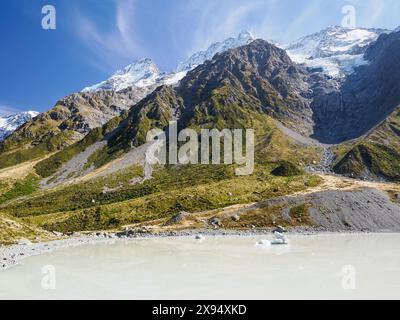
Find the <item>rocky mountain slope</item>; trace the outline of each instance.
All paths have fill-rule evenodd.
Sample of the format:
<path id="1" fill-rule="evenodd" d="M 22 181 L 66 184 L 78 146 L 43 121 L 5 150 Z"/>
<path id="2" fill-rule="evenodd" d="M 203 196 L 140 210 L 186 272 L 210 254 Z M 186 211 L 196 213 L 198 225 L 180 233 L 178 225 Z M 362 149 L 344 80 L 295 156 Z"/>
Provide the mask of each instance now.
<path id="1" fill-rule="evenodd" d="M 321 70 L 326 74 L 338 79 L 353 72 L 357 66 L 369 63 L 362 55 L 369 45 L 376 40 L 379 35 L 390 31 L 382 29 L 347 29 L 337 26 L 333 26 L 316 33 L 302 38 L 289 45 L 282 46 L 294 62 L 301 63 L 315 71 Z M 221 42 L 211 44 L 207 50 L 198 52 L 189 57 L 186 61 L 179 63 L 177 67 L 173 72 L 167 73 L 160 72 L 157 67 L 151 59 L 143 59 L 136 62 L 115 73 L 112 77 L 98 84 L 85 88 L 82 92 L 109 90 L 117 92 L 133 86 L 131 90 L 139 92 L 138 97 L 144 97 L 160 85 L 176 85 L 190 70 L 210 59 L 216 54 L 237 47 L 248 44 L 255 39 L 249 31 L 243 31 L 235 38 L 229 38 Z M 13 132 L 17 128 L 8 128 L 7 135 Z"/>
<path id="2" fill-rule="evenodd" d="M 138 147 L 144 144 L 147 132 L 153 128 L 165 128 L 171 120 L 177 120 L 180 127 L 190 127 L 197 130 L 201 128 L 254 128 L 260 137 L 264 149 L 259 152 L 265 152 L 275 141 L 277 135 L 271 133 L 274 126 L 272 118 L 279 119 L 282 123 L 309 134 L 312 129 L 308 79 L 309 75 L 304 69 L 293 64 L 285 51 L 263 40 L 255 40 L 250 44 L 218 54 L 212 59 L 199 66 L 185 76 L 176 87 L 168 86 L 161 86 L 133 107 L 126 117 L 120 118 L 120 122 L 107 136 L 95 134 L 99 130 L 92 130 L 87 137 L 101 149 L 94 148 L 91 154 L 85 156 L 81 161 L 87 161 L 86 165 L 76 163 L 76 158 L 71 158 L 71 148 L 81 149 L 80 144 L 87 147 L 86 138 L 79 143 L 64 150 L 40 163 L 36 167 L 42 176 L 47 177 L 53 173 L 55 177 L 64 176 L 63 172 L 74 163 L 73 167 L 100 167 L 132 151 L 132 156 L 136 159 L 134 146 Z M 279 139 L 281 144 L 281 158 L 289 143 L 281 134 Z M 306 157 L 311 158 L 307 148 L 298 147 Z M 272 160 L 272 155 L 277 156 L 275 151 L 266 157 Z M 288 152 L 292 157 L 297 158 L 293 153 Z M 82 171 L 88 173 L 87 169 Z M 93 135 L 96 139 L 92 140 Z"/>
<path id="3" fill-rule="evenodd" d="M 27 112 L 23 112 L 15 114 L 2 117 L 0 117 L 0 141 L 4 140 L 7 137 L 12 133 L 19 127 L 25 123 L 26 122 L 37 116 L 39 113 L 35 111 L 25 111 Z"/>
<path id="4" fill-rule="evenodd" d="M 2 168 L 47 155 L 47 154 L 64 148 L 80 140 L 92 129 L 99 127 L 114 117 L 119 116 L 123 110 L 127 110 L 141 99 L 146 93 L 137 88 L 132 87 L 117 93 L 112 91 L 103 91 L 73 94 L 58 101 L 53 108 L 26 122 L 8 137 L 4 141 L 0 142 L 0 167 Z"/>

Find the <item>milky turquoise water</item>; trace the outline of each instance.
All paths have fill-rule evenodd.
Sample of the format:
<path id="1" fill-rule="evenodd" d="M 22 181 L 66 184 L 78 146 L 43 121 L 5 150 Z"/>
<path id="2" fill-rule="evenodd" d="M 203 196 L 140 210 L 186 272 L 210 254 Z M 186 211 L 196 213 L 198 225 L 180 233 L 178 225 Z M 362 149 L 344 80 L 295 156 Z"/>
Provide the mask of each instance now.
<path id="1" fill-rule="evenodd" d="M 400 299 L 400 234 L 374 234 L 369 235 L 340 235 L 290 236 L 290 246 L 255 246 L 257 241 L 269 237 L 207 237 L 201 242 L 192 238 L 181 238 L 132 240 L 110 244 L 97 244 L 61 249 L 51 253 L 25 259 L 19 266 L 0 272 L 0 299 L 195 299 Z"/>

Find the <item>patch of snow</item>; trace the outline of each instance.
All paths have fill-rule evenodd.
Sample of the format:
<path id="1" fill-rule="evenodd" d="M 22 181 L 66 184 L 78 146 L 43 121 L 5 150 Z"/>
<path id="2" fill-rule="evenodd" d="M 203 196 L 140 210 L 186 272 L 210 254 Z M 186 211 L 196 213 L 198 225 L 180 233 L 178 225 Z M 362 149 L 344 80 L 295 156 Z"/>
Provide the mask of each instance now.
<path id="1" fill-rule="evenodd" d="M 200 51 L 194 54 L 187 60 L 178 64 L 177 72 L 188 71 L 193 69 L 197 66 L 204 63 L 206 61 L 211 59 L 218 53 L 224 52 L 230 49 L 236 48 L 240 46 L 246 45 L 252 42 L 255 38 L 250 32 L 246 31 L 242 31 L 236 38 L 229 38 L 221 42 L 217 42 L 208 47 L 208 49 L 204 51 Z"/>
<path id="2" fill-rule="evenodd" d="M 179 71 L 181 72 L 177 72 L 169 74 L 163 77 L 163 83 L 166 85 L 173 85 L 177 84 L 180 80 L 186 76 L 187 72 L 188 71 Z"/>
<path id="3" fill-rule="evenodd" d="M 82 91 L 85 92 L 103 90 L 111 90 L 120 91 L 130 86 L 134 85 L 138 87 L 144 87 L 149 86 L 155 84 L 157 80 L 160 76 L 160 73 L 157 67 L 151 59 L 146 58 L 135 62 L 127 66 L 122 70 L 117 71 L 115 74 L 108 79 L 102 82 L 89 87 L 84 88 Z"/>

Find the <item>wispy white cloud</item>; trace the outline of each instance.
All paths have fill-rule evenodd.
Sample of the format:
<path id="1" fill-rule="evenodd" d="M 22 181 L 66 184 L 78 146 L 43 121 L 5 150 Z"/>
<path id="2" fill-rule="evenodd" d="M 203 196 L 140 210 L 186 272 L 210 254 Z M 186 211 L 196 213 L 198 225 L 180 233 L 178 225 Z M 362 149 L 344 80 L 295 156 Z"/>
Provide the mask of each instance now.
<path id="1" fill-rule="evenodd" d="M 143 55 L 143 49 L 140 45 L 136 37 L 135 27 L 132 21 L 135 21 L 134 17 L 135 13 L 135 0 L 115 0 L 116 12 L 114 20 L 111 24 L 113 27 L 109 30 L 104 31 L 101 27 L 101 21 L 97 20 L 95 22 L 91 20 L 86 16 L 78 14 L 76 18 L 76 31 L 84 44 L 90 49 L 97 59 L 91 62 L 101 69 L 106 70 L 113 68 L 122 62 L 131 61 Z"/>
<path id="2" fill-rule="evenodd" d="M 366 18 L 366 24 L 363 25 L 365 26 L 376 26 L 376 23 L 381 19 L 385 12 L 385 8 L 387 3 L 381 0 L 367 0 L 365 4 L 367 20 Z"/>
<path id="3" fill-rule="evenodd" d="M 321 8 L 321 0 L 314 0 L 309 2 L 307 6 L 303 6 L 301 11 L 298 12 L 296 18 L 292 20 L 288 27 L 286 29 L 285 36 L 282 40 L 287 42 L 288 40 L 293 39 L 293 34 L 297 34 L 299 29 L 300 30 L 304 29 L 304 25 L 309 24 L 312 19 L 321 19 L 322 15 L 320 10 Z M 325 1 L 327 0 L 322 0 Z"/>
<path id="4" fill-rule="evenodd" d="M 18 112 L 20 111 L 16 109 L 5 105 L 0 104 L 0 116 L 5 116 L 17 113 Z"/>
<path id="5" fill-rule="evenodd" d="M 358 27 L 375 27 L 394 28 L 393 21 L 398 20 L 398 12 L 400 12 L 400 1 L 396 0 L 351 0 L 350 3 L 354 5 L 356 9 L 357 23 Z"/>
<path id="6" fill-rule="evenodd" d="M 136 48 L 132 41 L 132 33 L 134 30 L 132 23 L 133 20 L 132 17 L 135 11 L 135 0 L 125 0 L 118 3 L 117 9 L 116 22 L 118 29 L 119 33 L 125 44 L 128 47 L 129 51 L 134 51 Z"/>
<path id="7" fill-rule="evenodd" d="M 92 51 L 87 58 L 99 68 L 107 72 L 139 58 L 150 56 L 156 59 L 158 63 L 174 67 L 174 59 L 184 59 L 194 52 L 205 49 L 212 43 L 236 35 L 243 29 L 250 31 L 257 37 L 274 40 L 284 43 L 292 41 L 299 37 L 319 30 L 331 24 L 340 24 L 342 18 L 341 9 L 343 5 L 352 4 L 356 6 L 358 26 L 380 26 L 388 14 L 392 12 L 391 8 L 400 8 L 400 0 L 336 0 L 328 3 L 324 0 L 253 0 L 249 1 L 235 0 L 214 1 L 210 0 L 171 1 L 166 5 L 154 4 L 154 12 L 149 9 L 150 5 L 144 5 L 144 0 L 109 0 L 114 6 L 115 13 L 110 21 L 102 21 L 101 17 L 79 14 L 77 16 L 76 30 L 82 42 Z M 149 19 L 143 19 L 143 15 L 147 15 Z M 152 19 L 157 19 L 156 23 L 152 23 Z M 158 29 L 148 29 L 153 27 Z"/>
<path id="8" fill-rule="evenodd" d="M 263 9 L 268 5 L 273 4 L 275 0 L 236 1 L 235 0 L 217 1 L 209 1 L 205 2 L 200 0 L 188 1 L 184 10 L 189 14 L 197 15 L 198 19 L 196 29 L 192 37 L 192 46 L 188 48 L 188 52 L 193 52 L 201 49 L 205 49 L 210 43 L 221 40 L 227 37 L 235 35 L 243 29 L 247 29 L 254 33 L 258 28 L 253 23 L 249 23 L 251 16 Z"/>

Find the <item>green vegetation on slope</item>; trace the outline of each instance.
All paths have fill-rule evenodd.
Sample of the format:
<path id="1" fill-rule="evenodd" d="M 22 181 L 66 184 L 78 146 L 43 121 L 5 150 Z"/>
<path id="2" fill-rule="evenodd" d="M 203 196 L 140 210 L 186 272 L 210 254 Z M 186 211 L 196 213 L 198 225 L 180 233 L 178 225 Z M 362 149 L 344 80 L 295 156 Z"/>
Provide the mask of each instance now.
<path id="1" fill-rule="evenodd" d="M 53 235 L 46 231 L 35 226 L 21 221 L 4 213 L 0 213 L 0 245 L 8 245 L 13 244 L 17 241 L 21 239 L 28 239 L 32 241 L 42 240 L 49 240 L 55 238 Z"/>
<path id="2" fill-rule="evenodd" d="M 32 174 L 23 180 L 15 182 L 15 183 L 9 190 L 5 192 L 0 195 L 0 204 L 2 204 L 13 199 L 20 197 L 29 195 L 33 193 L 38 190 L 38 176 Z"/>
<path id="3" fill-rule="evenodd" d="M 38 194 L 3 207 L 2 210 L 44 227 L 49 230 L 68 231 L 106 229 L 121 225 L 140 222 L 169 217 L 182 210 L 192 212 L 219 208 L 234 204 L 252 202 L 301 190 L 319 183 L 319 177 L 304 175 L 293 177 L 274 177 L 270 173 L 275 164 L 258 166 L 253 175 L 240 177 L 234 175 L 234 166 L 219 166 L 205 165 L 169 167 L 157 170 L 154 174 L 154 178 L 146 181 L 142 184 L 131 184 L 132 179 L 139 176 L 142 172 L 136 167 L 132 168 L 105 178 L 101 178 L 56 190 Z"/>
<path id="4" fill-rule="evenodd" d="M 64 131 L 54 135 L 51 133 L 42 141 L 37 144 L 29 144 L 23 145 L 17 148 L 13 147 L 11 151 L 7 151 L 7 149 L 2 149 L 0 146 L 0 169 L 10 167 L 27 161 L 44 157 L 50 153 L 61 149 L 69 145 L 75 141 L 73 132 L 69 131 Z M 7 140 L 6 143 L 10 143 Z"/>
<path id="5" fill-rule="evenodd" d="M 119 123 L 126 115 L 124 112 L 121 116 L 114 118 L 101 127 L 96 128 L 91 130 L 83 139 L 64 149 L 58 152 L 52 156 L 36 164 L 35 168 L 37 173 L 42 177 L 48 177 L 52 175 L 65 163 L 70 160 L 91 145 L 103 139 L 105 135 L 109 133 L 117 127 Z"/>
<path id="6" fill-rule="evenodd" d="M 335 172 L 352 176 L 353 177 L 362 177 L 372 175 L 395 181 L 400 181 L 400 109 L 398 108 L 390 117 L 370 133 L 352 146 L 337 163 L 334 168 Z"/>
<path id="7" fill-rule="evenodd" d="M 286 227 L 312 226 L 313 224 L 309 211 L 309 208 L 307 204 L 303 204 L 292 206 L 273 205 L 260 203 L 258 207 L 248 211 L 244 214 L 240 215 L 240 220 L 234 221 L 229 217 L 221 217 L 221 222 L 224 228 L 236 230 L 241 229 L 247 229 L 251 226 L 258 228 L 270 228 L 279 225 Z M 289 217 L 282 216 L 282 210 L 287 209 L 289 213 Z"/>
<path id="8" fill-rule="evenodd" d="M 282 176 L 286 177 L 295 176 L 303 174 L 305 173 L 294 164 L 290 162 L 286 161 L 281 161 L 281 162 L 278 167 L 275 168 L 271 173 L 276 176 Z"/>
<path id="9" fill-rule="evenodd" d="M 172 119 L 172 110 L 177 107 L 182 105 L 181 99 L 177 98 L 172 87 L 166 86 L 161 86 L 148 96 L 137 104 L 133 110 L 132 108 L 126 119 L 120 124 L 119 133 L 110 138 L 109 145 L 110 152 L 115 152 L 121 150 L 125 150 L 130 148 L 132 144 L 136 146 L 143 145 L 146 141 L 146 136 L 148 131 L 154 128 L 165 128 Z"/>
<path id="10" fill-rule="evenodd" d="M 348 153 L 347 153 L 342 160 L 338 162 L 334 168 L 336 173 L 343 174 L 349 174 L 354 177 L 359 177 L 367 172 L 377 176 L 386 178 L 390 180 L 400 181 L 400 153 L 393 149 L 384 145 L 372 143 L 361 143 L 354 148 Z"/>

